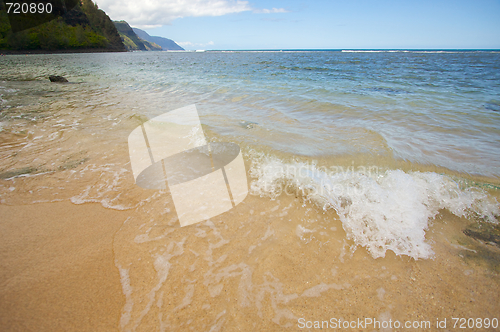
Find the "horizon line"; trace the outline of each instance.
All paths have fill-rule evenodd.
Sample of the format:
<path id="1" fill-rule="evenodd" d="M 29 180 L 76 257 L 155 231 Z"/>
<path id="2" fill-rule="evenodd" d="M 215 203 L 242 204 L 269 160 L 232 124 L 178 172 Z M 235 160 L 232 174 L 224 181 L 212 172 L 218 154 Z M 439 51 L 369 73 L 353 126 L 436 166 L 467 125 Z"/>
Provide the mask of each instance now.
<path id="1" fill-rule="evenodd" d="M 267 49 L 201 49 L 185 50 L 188 51 L 253 51 L 317 51 L 500 51 L 500 48 L 271 48 Z"/>

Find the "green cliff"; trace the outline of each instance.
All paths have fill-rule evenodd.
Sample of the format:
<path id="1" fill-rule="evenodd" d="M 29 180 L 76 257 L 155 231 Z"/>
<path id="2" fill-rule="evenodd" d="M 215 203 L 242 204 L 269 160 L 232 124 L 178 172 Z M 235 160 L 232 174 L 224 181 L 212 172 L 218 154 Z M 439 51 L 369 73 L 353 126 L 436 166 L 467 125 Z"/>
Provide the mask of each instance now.
<path id="1" fill-rule="evenodd" d="M 150 36 L 147 32 L 137 28 L 132 28 L 132 29 L 138 37 L 151 43 L 154 43 L 161 47 L 163 51 L 172 50 L 184 51 L 184 49 L 177 44 L 172 40 L 167 38 L 156 36 Z"/>
<path id="2" fill-rule="evenodd" d="M 73 9 L 68 11 L 63 15 L 49 22 L 24 30 L 17 32 L 13 32 L 9 20 L 4 2 L 0 1 L 0 50 L 23 52 L 26 51 L 77 51 L 81 50 L 102 51 L 126 51 L 125 47 L 115 26 L 106 13 L 98 8 L 97 5 L 90 0 L 83 0 L 75 5 Z"/>
<path id="3" fill-rule="evenodd" d="M 126 21 L 115 21 L 114 23 L 117 30 L 127 50 L 132 51 L 138 50 L 145 51 L 161 51 L 162 47 L 153 42 L 150 42 L 141 38 L 140 39 Z"/>

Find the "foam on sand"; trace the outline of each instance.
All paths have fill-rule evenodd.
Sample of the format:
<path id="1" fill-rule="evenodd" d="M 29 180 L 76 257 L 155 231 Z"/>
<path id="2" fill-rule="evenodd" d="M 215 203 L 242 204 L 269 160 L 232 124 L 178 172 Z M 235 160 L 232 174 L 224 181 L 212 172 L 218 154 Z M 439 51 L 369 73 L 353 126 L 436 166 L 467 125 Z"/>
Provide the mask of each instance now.
<path id="1" fill-rule="evenodd" d="M 431 172 L 405 172 L 401 170 L 389 170 L 374 174 L 370 172 L 352 169 L 345 172 L 329 172 L 327 168 L 298 162 L 287 163 L 275 157 L 260 156 L 256 158 L 250 172 L 254 180 L 251 185 L 251 194 L 274 199 L 283 193 L 290 195 L 298 195 L 322 207 L 324 211 L 335 210 L 341 221 L 348 238 L 354 241 L 355 245 L 365 247 L 374 258 L 384 257 L 387 250 L 391 250 L 397 255 L 405 255 L 415 258 L 432 258 L 434 254 L 430 244 L 425 241 L 425 233 L 430 223 L 441 210 L 445 209 L 457 216 L 470 218 L 474 216 L 488 222 L 497 223 L 496 216 L 500 216 L 500 207 L 497 201 L 482 190 L 477 188 L 460 189 L 456 182 L 446 176 Z"/>

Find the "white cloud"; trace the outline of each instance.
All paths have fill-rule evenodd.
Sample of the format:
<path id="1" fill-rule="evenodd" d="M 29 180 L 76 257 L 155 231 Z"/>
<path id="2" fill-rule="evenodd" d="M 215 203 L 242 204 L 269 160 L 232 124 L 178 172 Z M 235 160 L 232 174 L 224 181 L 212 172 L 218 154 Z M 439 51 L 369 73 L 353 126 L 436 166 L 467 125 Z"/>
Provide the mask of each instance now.
<path id="1" fill-rule="evenodd" d="M 133 0 L 123 0 L 119 1 L 113 0 L 98 0 L 98 5 L 114 20 L 126 20 L 130 25 L 137 26 L 148 26 L 169 25 L 174 19 L 185 17 L 214 16 L 218 16 L 252 10 L 247 1 L 233 0 Z"/>
<path id="2" fill-rule="evenodd" d="M 174 19 L 185 17 L 218 16 L 249 11 L 256 13 L 283 13 L 287 12 L 284 8 L 261 9 L 255 9 L 251 7 L 248 1 L 236 0 L 119 0 L 97 0 L 98 6 L 104 10 L 113 20 L 125 20 L 132 26 L 148 28 L 171 24 Z"/>
<path id="3" fill-rule="evenodd" d="M 256 9 L 252 12 L 257 13 L 267 14 L 274 13 L 285 13 L 290 12 L 283 8 L 273 8 L 271 9 Z"/>
<path id="4" fill-rule="evenodd" d="M 193 43 L 188 41 L 186 42 L 178 42 L 176 43 L 185 49 L 192 49 L 190 50 L 197 49 L 203 49 L 208 46 L 213 46 L 215 43 L 212 41 L 211 41 L 207 43 Z"/>

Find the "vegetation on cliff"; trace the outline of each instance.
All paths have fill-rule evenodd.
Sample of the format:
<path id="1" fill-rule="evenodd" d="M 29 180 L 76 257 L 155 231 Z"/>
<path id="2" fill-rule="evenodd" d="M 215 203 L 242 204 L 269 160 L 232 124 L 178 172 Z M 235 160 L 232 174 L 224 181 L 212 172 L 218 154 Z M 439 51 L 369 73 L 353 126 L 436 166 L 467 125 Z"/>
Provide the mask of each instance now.
<path id="1" fill-rule="evenodd" d="M 113 51 L 126 51 L 125 47 L 115 26 L 106 13 L 98 8 L 97 5 L 90 0 L 82 0 L 72 9 L 63 15 L 51 21 L 25 30 L 14 33 L 11 27 L 4 3 L 0 1 L 0 49 L 5 50 L 20 51 L 43 50 L 48 51 L 89 49 Z"/>
<path id="2" fill-rule="evenodd" d="M 133 30 L 126 21 L 115 21 L 114 23 L 117 30 L 127 50 L 132 51 L 138 50 L 145 51 L 161 51 L 162 47 L 152 42 L 139 38 Z"/>
<path id="3" fill-rule="evenodd" d="M 131 28 L 134 32 L 140 39 L 156 44 L 160 46 L 162 50 L 166 51 L 167 50 L 177 50 L 181 51 L 185 50 L 172 40 L 167 38 L 156 36 L 150 36 L 147 32 L 137 28 Z"/>

